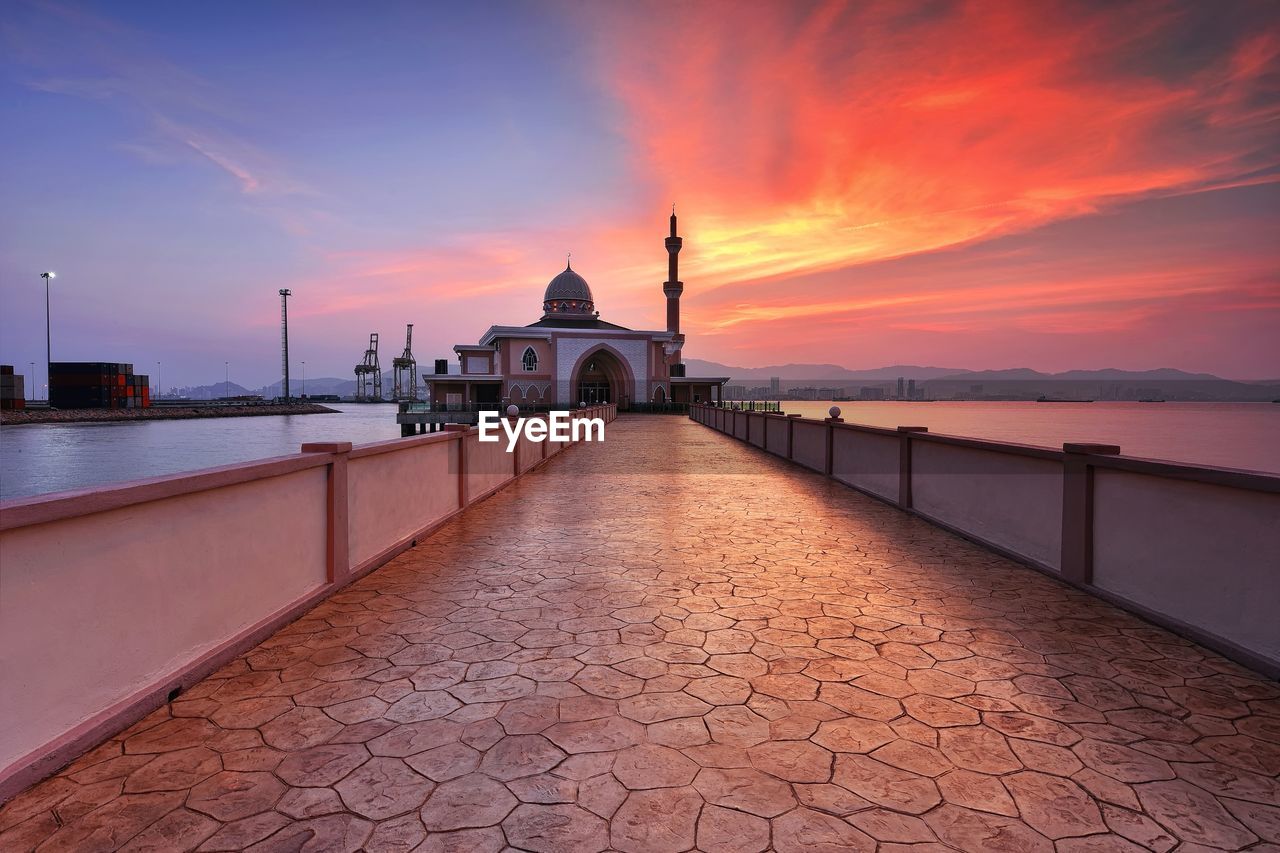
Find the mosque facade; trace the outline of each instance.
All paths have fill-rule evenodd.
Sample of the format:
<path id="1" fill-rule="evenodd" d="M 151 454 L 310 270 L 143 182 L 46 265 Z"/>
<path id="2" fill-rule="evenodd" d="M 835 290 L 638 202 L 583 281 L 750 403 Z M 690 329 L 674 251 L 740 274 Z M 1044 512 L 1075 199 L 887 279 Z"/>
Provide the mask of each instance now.
<path id="1" fill-rule="evenodd" d="M 431 398 L 434 403 L 462 407 L 485 402 L 563 408 L 579 404 L 616 403 L 622 411 L 643 404 L 685 403 L 718 400 L 727 377 L 688 377 L 680 355 L 686 338 L 680 331 L 680 300 L 684 287 L 678 276 L 678 256 L 684 240 L 677 235 L 677 219 L 673 210 L 665 245 L 668 255 L 668 279 L 663 284 L 667 322 L 665 331 L 633 330 L 601 320 L 589 283 L 569 265 L 549 282 L 544 293 L 541 319 L 524 326 L 493 325 L 475 345 L 455 345 L 459 371 L 427 376 Z"/>

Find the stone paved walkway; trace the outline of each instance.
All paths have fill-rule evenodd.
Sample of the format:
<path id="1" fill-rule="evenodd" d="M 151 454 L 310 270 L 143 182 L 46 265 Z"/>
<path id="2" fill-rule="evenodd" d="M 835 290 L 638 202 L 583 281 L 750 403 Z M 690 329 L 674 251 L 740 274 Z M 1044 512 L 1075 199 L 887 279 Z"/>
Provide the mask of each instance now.
<path id="1" fill-rule="evenodd" d="M 687 851 L 1090 851 L 1278 849 L 1280 834 L 1280 688 L 1210 652 L 859 494 L 679 418 L 637 417 L 612 423 L 606 445 L 583 445 L 467 513 L 416 548 L 325 603 L 183 696 L 0 809 L 0 850 L 156 850 Z M 642 476 L 644 468 L 686 473 Z"/>

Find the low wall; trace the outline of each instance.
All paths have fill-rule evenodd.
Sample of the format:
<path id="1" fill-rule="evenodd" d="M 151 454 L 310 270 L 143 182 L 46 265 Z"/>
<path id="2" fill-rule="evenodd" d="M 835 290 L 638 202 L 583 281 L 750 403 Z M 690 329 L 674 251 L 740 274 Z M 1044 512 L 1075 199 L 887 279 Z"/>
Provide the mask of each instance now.
<path id="1" fill-rule="evenodd" d="M 423 528 L 423 519 L 443 519 L 461 507 L 460 492 L 451 474 L 457 471 L 461 442 L 448 432 L 383 442 L 354 448 L 348 455 L 346 466 L 348 508 L 349 566 L 360 567 L 380 556 L 385 550 L 412 537 Z"/>
<path id="2" fill-rule="evenodd" d="M 1280 494 L 1254 491 L 1205 481 L 1169 478 L 1158 473 L 1102 467 L 1094 472 L 1092 584 L 1120 598 L 1222 638 L 1243 649 L 1254 650 L 1270 660 L 1280 660 L 1280 542 Z"/>
<path id="3" fill-rule="evenodd" d="M 787 456 L 789 452 L 789 438 L 790 428 L 787 417 L 783 415 L 777 415 L 766 418 L 765 423 L 765 449 L 776 455 Z"/>
<path id="4" fill-rule="evenodd" d="M 918 439 L 911 442 L 911 480 L 912 508 L 919 514 L 972 535 L 1056 573 L 1061 572 L 1063 465 L 1053 452 L 1007 445 L 998 448 Z"/>
<path id="5" fill-rule="evenodd" d="M 833 477 L 846 484 L 883 498 L 895 501 L 899 498 L 901 453 L 900 439 L 894 431 L 888 430 L 873 432 L 833 427 L 831 472 Z"/>
<path id="6" fill-rule="evenodd" d="M 792 452 L 789 458 L 799 464 L 821 473 L 827 473 L 827 445 L 828 431 L 821 423 L 805 419 L 791 419 L 790 424 L 792 432 L 791 443 Z"/>
<path id="7" fill-rule="evenodd" d="M 513 453 L 505 453 L 506 442 L 481 444 L 473 427 L 355 447 L 348 443 L 307 444 L 299 454 L 125 484 L 0 503 L 0 799 L 0 803 L 148 713 L 301 614 L 340 587 L 382 565 L 453 516 L 564 449 L 565 443 L 521 441 Z M 580 409 L 574 417 L 614 420 L 615 406 Z"/>
<path id="8" fill-rule="evenodd" d="M 1280 526 L 1280 476 L 1120 456 L 1117 446 L 1066 443 L 1062 450 L 931 434 L 923 426 L 888 429 L 823 420 L 726 411 L 714 406 L 694 405 L 690 418 L 734 437 L 756 436 L 754 421 L 759 418 L 767 450 L 893 504 L 1187 636 L 1271 677 L 1280 677 L 1280 618 L 1276 617 L 1276 591 L 1280 586 L 1280 559 L 1273 541 Z"/>
<path id="9" fill-rule="evenodd" d="M 762 416 L 749 419 L 747 424 L 748 442 L 757 447 L 764 448 L 766 443 L 766 426 L 769 418 Z"/>

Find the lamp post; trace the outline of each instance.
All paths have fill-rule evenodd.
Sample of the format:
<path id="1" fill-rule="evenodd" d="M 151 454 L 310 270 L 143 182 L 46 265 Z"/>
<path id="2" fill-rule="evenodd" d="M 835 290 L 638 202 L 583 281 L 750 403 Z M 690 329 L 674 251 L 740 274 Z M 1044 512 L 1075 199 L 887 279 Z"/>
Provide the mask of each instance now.
<path id="1" fill-rule="evenodd" d="M 224 361 L 224 396 L 230 396 L 229 389 L 229 361 Z"/>
<path id="2" fill-rule="evenodd" d="M 305 382 L 306 378 L 306 363 L 305 360 L 301 362 L 301 397 L 306 398 Z"/>
<path id="3" fill-rule="evenodd" d="M 51 384 L 50 368 L 51 366 L 51 337 L 50 330 L 51 326 L 50 317 L 50 290 L 49 285 L 51 280 L 57 277 L 55 273 L 51 271 L 42 272 L 40 277 L 45 280 L 46 286 L 46 386 Z M 46 388 L 46 399 L 48 399 L 48 388 Z"/>
<path id="4" fill-rule="evenodd" d="M 29 361 L 30 371 L 29 377 L 31 386 L 30 390 L 30 394 L 32 401 L 37 399 L 38 392 L 34 369 L 34 361 L 30 362 Z"/>
<path id="5" fill-rule="evenodd" d="M 281 298 L 282 338 L 282 370 L 283 376 L 282 389 L 285 405 L 289 402 L 290 395 L 289 376 L 288 338 L 287 313 L 287 300 L 291 293 L 291 289 L 283 288 L 278 291 Z"/>
<path id="6" fill-rule="evenodd" d="M 161 372 L 161 361 L 156 361 L 157 369 L 157 383 L 156 387 L 157 391 L 157 399 L 162 398 L 162 387 L 160 374 Z"/>

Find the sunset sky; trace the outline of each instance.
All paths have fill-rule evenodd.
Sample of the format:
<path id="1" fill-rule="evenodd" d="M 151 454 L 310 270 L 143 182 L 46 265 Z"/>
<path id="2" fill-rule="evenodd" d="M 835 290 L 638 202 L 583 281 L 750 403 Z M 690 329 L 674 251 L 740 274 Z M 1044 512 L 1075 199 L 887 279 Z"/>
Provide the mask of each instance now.
<path id="1" fill-rule="evenodd" d="M 131 361 L 141 373 L 163 360 L 165 386 L 221 381 L 227 360 L 232 380 L 253 388 L 279 378 L 278 288 L 291 287 L 291 352 L 309 376 L 349 376 L 371 331 L 381 332 L 386 368 L 412 321 L 420 364 L 477 339 L 488 325 L 536 321 L 544 288 L 571 250 L 605 320 L 636 328 L 662 328 L 665 218 L 677 202 L 683 236 L 685 355 L 745 366 L 805 361 L 868 368 L 897 363 L 974 368 L 1179 368 L 1247 379 L 1280 378 L 1280 8 L 1276 3 L 898 2 L 317 3 L 17 2 L 0 19 L 0 361 L 44 371 L 43 269 L 53 269 L 53 359 Z"/>

